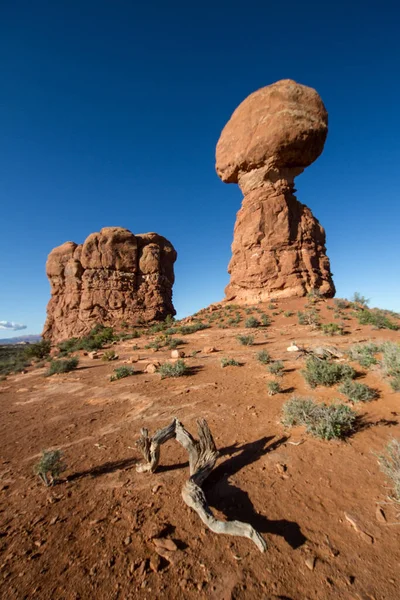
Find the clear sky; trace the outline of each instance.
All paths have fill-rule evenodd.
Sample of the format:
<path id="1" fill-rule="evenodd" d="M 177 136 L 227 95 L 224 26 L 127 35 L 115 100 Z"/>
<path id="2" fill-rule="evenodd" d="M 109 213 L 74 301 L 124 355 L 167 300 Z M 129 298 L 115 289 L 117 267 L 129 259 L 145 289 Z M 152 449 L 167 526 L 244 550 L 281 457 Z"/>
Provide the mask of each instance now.
<path id="1" fill-rule="evenodd" d="M 350 297 L 355 290 L 370 298 L 372 305 L 400 311 L 399 161 L 400 99 L 400 10 L 397 3 L 366 0 L 323 2 L 210 1 L 195 2 L 116 0 L 0 0 L 0 337 L 41 332 L 50 289 L 45 274 L 46 257 L 52 248 L 70 239 L 80 244 L 87 235 L 105 226 L 123 226 L 136 233 L 155 231 L 169 238 L 178 251 L 174 303 L 180 318 L 224 297 L 235 216 L 242 200 L 238 186 L 222 184 L 215 172 L 214 155 L 220 132 L 236 106 L 252 91 L 286 77 L 318 89 L 329 113 L 329 132 L 323 155 L 296 180 L 297 198 L 310 207 L 327 231 L 327 248 L 339 297 Z M 22 332 L 13 332 L 8 321 L 28 326 Z"/>

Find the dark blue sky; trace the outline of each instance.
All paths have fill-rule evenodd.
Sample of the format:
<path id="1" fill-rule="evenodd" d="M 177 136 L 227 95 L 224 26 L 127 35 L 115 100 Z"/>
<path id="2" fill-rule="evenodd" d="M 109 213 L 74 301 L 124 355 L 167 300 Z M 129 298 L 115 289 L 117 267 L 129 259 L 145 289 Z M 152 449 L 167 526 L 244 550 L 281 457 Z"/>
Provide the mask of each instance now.
<path id="1" fill-rule="evenodd" d="M 238 2 L 143 2 L 111 0 L 30 1 L 4 0 L 0 2 L 0 251 L 0 320 L 26 323 L 26 332 L 41 332 L 50 290 L 44 273 L 48 251 L 69 239 L 81 243 L 88 234 L 105 226 L 124 226 L 136 233 L 156 231 L 170 239 L 178 251 L 174 303 L 181 317 L 223 297 L 236 211 L 240 208 L 241 196 L 238 186 L 222 184 L 214 172 L 214 153 L 219 134 L 235 107 L 252 91 L 286 77 L 316 88 L 329 111 L 329 134 L 323 155 L 296 180 L 297 198 L 309 206 L 327 231 L 327 247 L 339 296 L 349 296 L 356 290 L 371 298 L 374 305 L 400 310 L 400 249 L 398 196 L 400 63 L 400 11 L 395 2 Z M 17 334 L 0 330 L 0 337 Z"/>

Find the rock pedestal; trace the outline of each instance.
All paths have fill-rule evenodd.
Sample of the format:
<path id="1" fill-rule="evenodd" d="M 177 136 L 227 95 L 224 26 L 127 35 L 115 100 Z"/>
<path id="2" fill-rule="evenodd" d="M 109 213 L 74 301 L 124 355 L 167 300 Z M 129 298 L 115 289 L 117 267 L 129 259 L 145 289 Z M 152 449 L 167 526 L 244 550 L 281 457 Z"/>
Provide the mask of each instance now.
<path id="1" fill-rule="evenodd" d="M 240 104 L 223 130 L 216 149 L 216 170 L 221 179 L 228 183 L 238 183 L 245 196 L 235 224 L 232 257 L 228 268 L 231 278 L 225 291 L 227 299 L 245 303 L 254 303 L 272 298 L 302 296 L 317 288 L 323 296 L 332 297 L 335 291 L 325 246 L 325 231 L 308 207 L 300 203 L 294 195 L 294 179 L 322 153 L 327 133 L 327 112 L 316 91 L 291 80 L 283 80 L 254 92 Z"/>

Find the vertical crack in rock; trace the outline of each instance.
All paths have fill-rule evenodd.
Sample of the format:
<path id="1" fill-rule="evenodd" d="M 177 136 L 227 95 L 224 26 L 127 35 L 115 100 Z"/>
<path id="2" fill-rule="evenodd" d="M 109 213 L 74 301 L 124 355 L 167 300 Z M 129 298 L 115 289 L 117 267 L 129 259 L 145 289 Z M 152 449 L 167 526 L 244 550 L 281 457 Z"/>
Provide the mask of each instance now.
<path id="1" fill-rule="evenodd" d="M 237 214 L 232 247 L 232 257 L 229 265 L 230 281 L 225 291 L 227 299 L 243 303 L 254 303 L 271 298 L 303 296 L 316 287 L 325 297 L 333 297 L 335 290 L 325 246 L 325 231 L 308 207 L 300 203 L 294 195 L 294 178 L 321 155 L 327 134 L 328 115 L 321 99 L 315 90 L 290 80 L 283 80 L 256 91 L 243 101 L 234 112 L 222 132 L 216 148 L 216 169 L 219 176 L 225 183 L 238 183 L 244 195 L 242 206 Z"/>
<path id="2" fill-rule="evenodd" d="M 172 302 L 172 289 L 174 281 L 174 263 L 177 257 L 177 252 L 169 241 L 156 233 L 135 235 L 125 228 L 109 227 L 88 236 L 83 245 L 67 242 L 51 251 L 46 264 L 46 271 L 51 287 L 51 297 L 47 309 L 47 318 L 42 336 L 55 342 L 68 338 L 82 336 L 98 323 L 107 326 L 115 326 L 125 322 L 133 325 L 141 320 L 149 321 L 165 319 L 169 315 L 176 315 Z"/>

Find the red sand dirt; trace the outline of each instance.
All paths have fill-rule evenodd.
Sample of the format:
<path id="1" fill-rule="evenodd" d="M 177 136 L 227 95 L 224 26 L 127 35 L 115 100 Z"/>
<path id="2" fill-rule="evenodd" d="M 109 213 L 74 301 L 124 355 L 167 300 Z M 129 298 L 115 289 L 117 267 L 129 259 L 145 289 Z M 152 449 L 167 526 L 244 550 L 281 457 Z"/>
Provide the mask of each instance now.
<path id="1" fill-rule="evenodd" d="M 38 599 L 42 600 L 181 599 L 203 598 L 219 600 L 254 599 L 331 600 L 397 600 L 400 596 L 400 537 L 399 506 L 390 501 L 390 483 L 380 471 L 377 458 L 391 438 L 400 436 L 400 393 L 394 393 L 378 368 L 363 369 L 355 362 L 358 379 L 379 391 L 379 399 L 355 405 L 363 425 L 344 441 L 323 441 L 312 437 L 302 428 L 285 429 L 280 421 L 282 405 L 294 394 L 326 401 L 345 400 L 336 387 L 308 389 L 301 372 L 305 360 L 285 350 L 293 340 L 300 346 L 333 345 L 343 350 L 360 341 L 400 340 L 399 332 L 360 326 L 350 310 L 344 323 L 347 335 L 331 337 L 298 324 L 296 313 L 307 300 L 281 300 L 274 311 L 263 305 L 251 308 L 271 315 L 272 325 L 263 329 L 245 330 L 243 319 L 238 327 L 218 328 L 219 310 L 206 309 L 201 316 L 218 315 L 211 328 L 184 336 L 185 361 L 192 370 L 190 376 L 162 380 L 159 374 L 142 373 L 147 363 L 155 359 L 164 362 L 171 354 L 166 349 L 155 353 L 144 348 L 151 335 L 113 345 L 120 360 L 107 363 L 81 355 L 77 371 L 45 378 L 46 368 L 29 368 L 26 374 L 12 375 L 0 383 L 0 493 L 0 596 L 5 600 Z M 169 424 L 175 416 L 196 436 L 196 418 L 205 416 L 222 455 L 204 487 L 210 506 L 219 519 L 249 521 L 268 542 L 268 551 L 262 555 L 250 540 L 213 534 L 183 502 L 179 491 L 188 475 L 187 454 L 173 439 L 161 448 L 161 466 L 155 474 L 136 473 L 135 465 L 143 459 L 134 445 L 143 426 L 152 432 Z M 58 484 L 46 489 L 32 471 L 44 448 L 62 448 L 67 467 Z M 273 378 L 255 356 L 262 348 L 285 363 L 281 393 L 268 397 L 267 382 Z M 139 374 L 110 383 L 110 374 L 133 354 L 140 354 L 143 360 L 132 365 Z M 153 538 L 173 539 L 177 547 L 166 559 L 159 556 Z M 332 300 L 317 303 L 322 322 L 333 322 Z M 256 336 L 253 346 L 241 346 L 235 338 L 240 332 Z M 243 366 L 221 368 L 221 356 L 235 358 Z M 213 345 L 219 352 L 204 354 L 203 348 Z M 294 311 L 293 316 L 285 317 L 282 311 Z"/>

